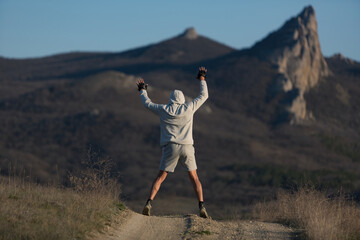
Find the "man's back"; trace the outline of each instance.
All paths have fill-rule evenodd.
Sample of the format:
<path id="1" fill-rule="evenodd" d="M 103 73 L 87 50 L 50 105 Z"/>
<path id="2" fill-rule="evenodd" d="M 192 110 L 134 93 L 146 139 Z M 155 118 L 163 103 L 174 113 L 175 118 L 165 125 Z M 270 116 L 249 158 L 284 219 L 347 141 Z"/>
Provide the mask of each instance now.
<path id="1" fill-rule="evenodd" d="M 205 102 L 208 97 L 207 85 L 205 81 L 200 81 L 200 95 L 192 101 L 188 103 L 185 103 L 185 99 L 183 93 L 177 89 L 173 91 L 170 97 L 169 104 L 156 104 L 152 103 L 145 90 L 141 90 L 141 99 L 145 107 L 156 113 L 160 116 L 160 125 L 161 133 L 160 144 L 161 146 L 165 145 L 170 142 L 181 144 L 193 144 L 192 130 L 193 122 L 193 115 L 200 106 Z"/>

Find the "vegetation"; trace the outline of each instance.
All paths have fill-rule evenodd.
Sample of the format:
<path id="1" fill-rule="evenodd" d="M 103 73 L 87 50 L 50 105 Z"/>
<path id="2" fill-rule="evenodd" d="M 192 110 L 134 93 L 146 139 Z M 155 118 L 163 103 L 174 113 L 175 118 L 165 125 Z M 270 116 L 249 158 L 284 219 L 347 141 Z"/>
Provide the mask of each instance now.
<path id="1" fill-rule="evenodd" d="M 119 185 L 115 181 L 110 178 L 106 178 L 108 175 L 108 165 L 102 159 L 96 166 L 101 168 L 88 168 L 78 176 L 71 175 L 70 180 L 72 187 L 68 188 L 53 186 L 44 186 L 26 181 L 22 178 L 12 176 L 7 178 L 4 177 L 0 179 L 0 239 L 41 239 L 85 239 L 96 231 L 102 231 L 106 225 L 110 225 L 112 221 L 125 207 L 118 199 L 120 191 Z"/>
<path id="2" fill-rule="evenodd" d="M 347 142 L 343 139 L 339 137 L 335 136 L 330 136 L 323 134 L 319 134 L 318 137 L 319 137 L 321 142 L 330 150 L 340 155 L 342 155 L 348 157 L 354 161 L 356 162 L 360 162 L 360 145 L 359 143 Z"/>
<path id="3" fill-rule="evenodd" d="M 322 192 L 317 191 L 312 188 L 302 188 L 295 192 L 288 192 L 282 191 L 278 193 L 275 201 L 261 203 L 257 204 L 254 210 L 254 214 L 261 220 L 266 221 L 275 221 L 292 225 L 304 230 L 306 237 L 316 240 L 355 239 L 360 239 L 360 207 L 354 202 L 350 200 L 346 200 L 344 196 L 338 196 L 334 198 L 329 198 Z"/>
<path id="4" fill-rule="evenodd" d="M 266 164 L 262 165 L 258 164 L 234 164 L 223 168 L 223 170 L 229 170 L 235 173 L 234 175 L 218 176 L 216 180 L 220 180 L 229 183 L 248 183 L 254 186 L 264 186 L 288 188 L 300 186 L 306 183 L 310 183 L 319 187 L 320 188 L 336 188 L 340 187 L 348 189 L 354 188 L 353 183 L 356 179 L 356 174 L 338 170 L 327 170 L 323 169 L 315 170 L 300 170 L 291 168 L 287 166 L 272 164 L 273 165 Z"/>

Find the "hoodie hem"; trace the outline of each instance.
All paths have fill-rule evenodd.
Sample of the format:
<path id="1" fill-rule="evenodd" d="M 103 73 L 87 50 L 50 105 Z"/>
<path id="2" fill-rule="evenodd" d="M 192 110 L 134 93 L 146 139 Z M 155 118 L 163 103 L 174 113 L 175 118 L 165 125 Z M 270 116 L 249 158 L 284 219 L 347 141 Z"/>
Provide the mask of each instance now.
<path id="1" fill-rule="evenodd" d="M 164 142 L 160 143 L 161 148 L 162 147 L 170 143 L 173 143 L 183 145 L 193 145 L 194 143 L 194 141 L 166 141 L 168 142 Z"/>

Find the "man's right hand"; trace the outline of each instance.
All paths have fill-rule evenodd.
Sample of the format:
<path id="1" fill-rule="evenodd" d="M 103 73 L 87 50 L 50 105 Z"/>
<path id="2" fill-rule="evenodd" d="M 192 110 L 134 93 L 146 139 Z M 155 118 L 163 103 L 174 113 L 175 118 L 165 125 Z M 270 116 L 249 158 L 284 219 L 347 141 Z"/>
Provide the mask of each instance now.
<path id="1" fill-rule="evenodd" d="M 200 67 L 198 72 L 197 79 L 201 80 L 201 81 L 206 79 L 206 77 L 207 69 L 204 67 Z"/>
<path id="2" fill-rule="evenodd" d="M 137 82 L 136 83 L 138 87 L 138 91 L 145 90 L 147 90 L 148 84 L 146 84 L 142 78 L 139 78 Z"/>

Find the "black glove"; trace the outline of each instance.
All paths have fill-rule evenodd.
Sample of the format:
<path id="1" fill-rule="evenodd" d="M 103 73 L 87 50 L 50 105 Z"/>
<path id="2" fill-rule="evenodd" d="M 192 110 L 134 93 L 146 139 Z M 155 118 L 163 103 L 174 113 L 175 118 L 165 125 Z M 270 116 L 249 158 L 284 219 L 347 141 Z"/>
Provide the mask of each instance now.
<path id="1" fill-rule="evenodd" d="M 201 75 L 202 76 L 206 79 L 206 70 L 201 69 L 201 71 L 200 69 L 197 76 L 197 80 L 198 78 L 200 80 Z"/>
<path id="2" fill-rule="evenodd" d="M 138 91 L 145 90 L 147 90 L 148 84 L 144 83 L 139 83 L 138 86 Z"/>

